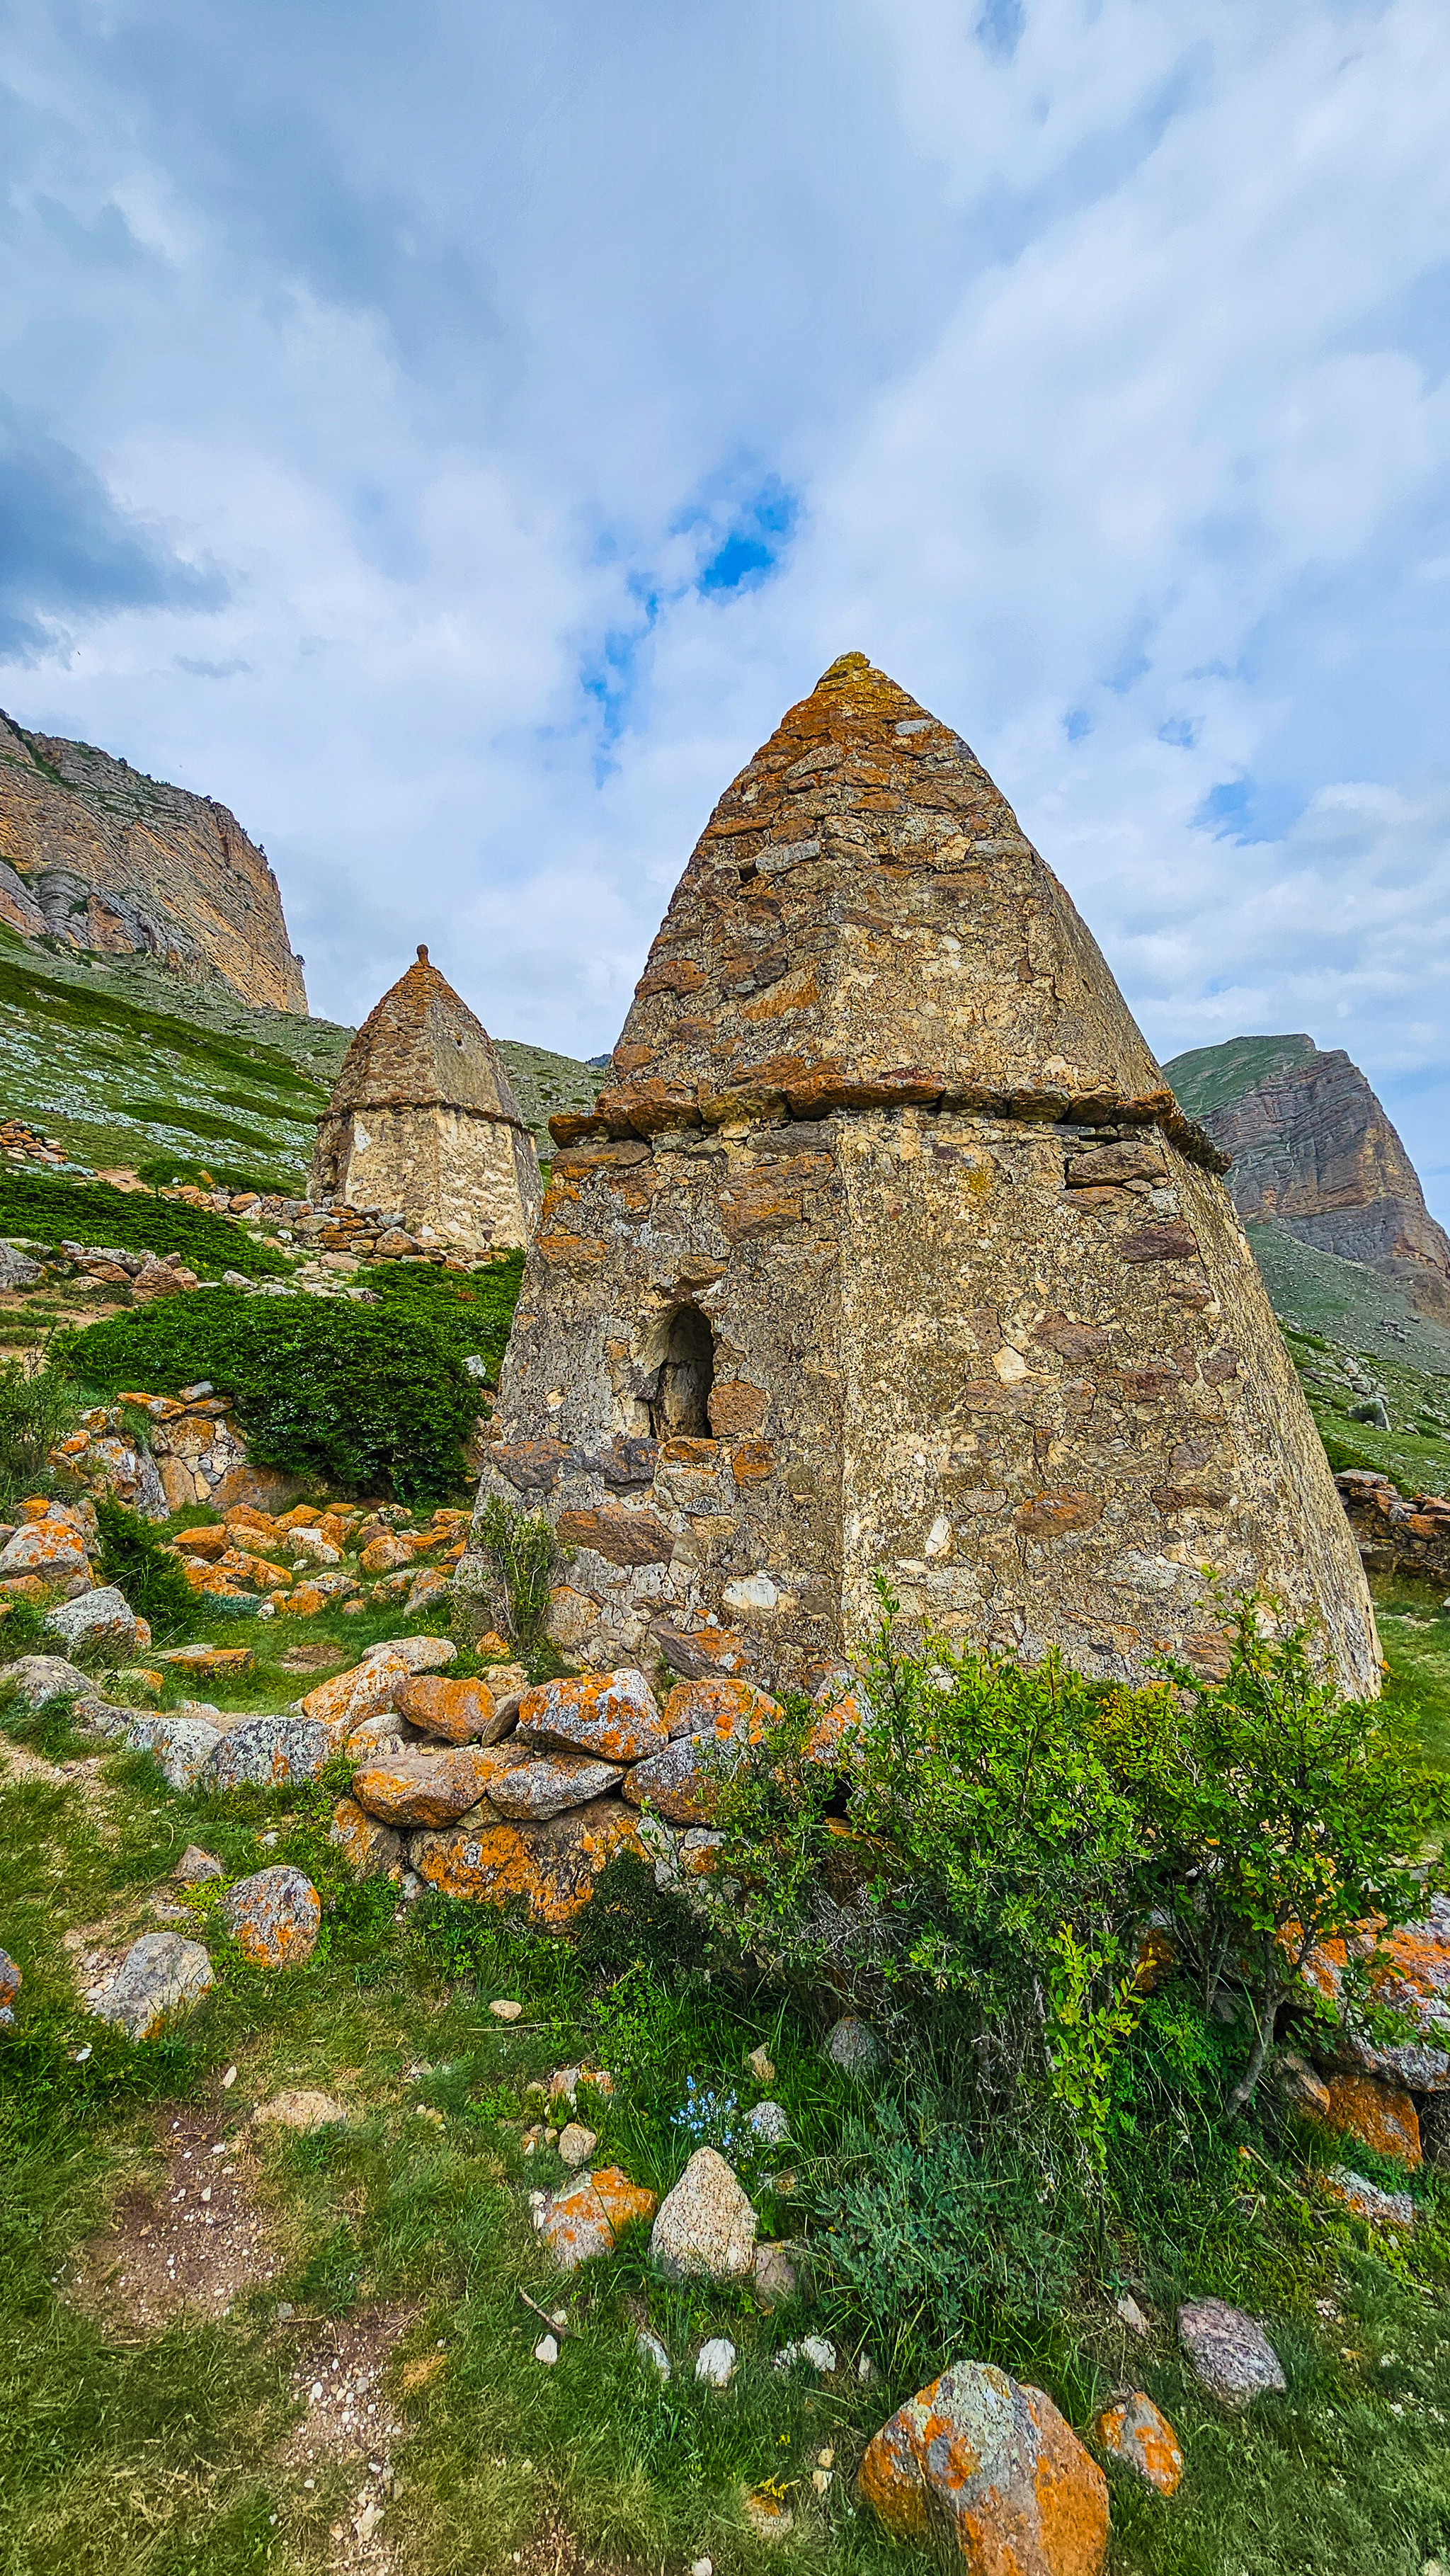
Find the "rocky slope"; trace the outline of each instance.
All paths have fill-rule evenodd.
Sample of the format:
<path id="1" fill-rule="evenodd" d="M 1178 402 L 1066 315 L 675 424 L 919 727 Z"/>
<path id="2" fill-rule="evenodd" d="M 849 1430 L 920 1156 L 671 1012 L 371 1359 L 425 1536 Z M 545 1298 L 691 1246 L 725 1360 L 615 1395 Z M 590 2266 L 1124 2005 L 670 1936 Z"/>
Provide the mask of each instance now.
<path id="1" fill-rule="evenodd" d="M 48 937 L 76 949 L 111 954 L 148 953 L 181 974 L 211 971 L 251 1005 L 295 1013 L 307 1011 L 301 961 L 291 951 L 277 883 L 265 857 L 224 805 L 155 780 L 92 746 L 28 732 L 0 712 L 0 917 L 28 939 Z"/>
<path id="2" fill-rule="evenodd" d="M 1417 1175 L 1387 1114 L 1364 1076 L 1343 1050 L 1321 1051 L 1303 1034 L 1239 1039 L 1182 1054 L 1164 1068 L 1181 1105 L 1234 1160 L 1227 1182 L 1241 1217 L 1256 1226 L 1272 1222 L 1302 1243 L 1367 1268 L 1403 1289 L 1417 1313 L 1450 1324 L 1450 1239 L 1427 1211 Z"/>

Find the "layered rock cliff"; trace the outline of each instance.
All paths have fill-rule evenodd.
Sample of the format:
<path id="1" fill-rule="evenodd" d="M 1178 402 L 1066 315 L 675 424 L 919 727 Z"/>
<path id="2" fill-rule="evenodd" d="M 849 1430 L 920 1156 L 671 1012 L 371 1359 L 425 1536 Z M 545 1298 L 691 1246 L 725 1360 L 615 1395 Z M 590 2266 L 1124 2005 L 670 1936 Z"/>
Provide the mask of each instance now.
<path id="1" fill-rule="evenodd" d="M 152 954 L 181 974 L 217 974 L 249 1005 L 294 1013 L 308 1010 L 301 961 L 291 952 L 279 890 L 265 857 L 225 806 L 148 777 L 92 746 L 28 732 L 0 711 L 0 918 L 27 938 L 50 937 L 83 952 Z"/>
<path id="2" fill-rule="evenodd" d="M 1180 1055 L 1164 1068 L 1181 1105 L 1234 1160 L 1227 1182 L 1240 1216 L 1253 1223 L 1276 1221 L 1301 1240 L 1398 1281 L 1422 1314 L 1450 1322 L 1450 1239 L 1428 1212 L 1416 1172 L 1392 1123 L 1362 1072 L 1343 1050 L 1320 1051 L 1306 1034 L 1237 1040 Z"/>

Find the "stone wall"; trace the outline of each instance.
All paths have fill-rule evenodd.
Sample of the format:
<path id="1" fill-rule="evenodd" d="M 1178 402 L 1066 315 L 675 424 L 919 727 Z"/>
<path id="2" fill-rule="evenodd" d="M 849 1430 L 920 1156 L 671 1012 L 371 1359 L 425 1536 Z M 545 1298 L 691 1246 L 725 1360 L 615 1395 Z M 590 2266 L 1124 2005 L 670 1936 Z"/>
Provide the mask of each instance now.
<path id="1" fill-rule="evenodd" d="M 372 1108 L 327 1118 L 321 1125 L 313 1184 L 336 1202 L 352 1200 L 397 1211 L 403 1228 L 416 1232 L 420 1227 L 471 1252 L 499 1252 L 525 1243 L 541 1197 L 537 1160 L 530 1134 L 502 1118 L 430 1103 L 417 1106 Z"/>
<path id="2" fill-rule="evenodd" d="M 1375 1572 L 1406 1571 L 1440 1586 L 1450 1584 L 1450 1498 L 1424 1494 L 1406 1500 L 1386 1475 L 1364 1470 L 1347 1470 L 1334 1478 L 1365 1566 Z"/>
<path id="3" fill-rule="evenodd" d="M 547 1511 L 575 1555 L 554 1610 L 559 1640 L 598 1668 L 665 1654 L 680 1672 L 743 1671 L 771 1686 L 813 1686 L 859 1647 L 875 1618 L 874 1572 L 890 1576 L 907 1623 L 1034 1659 L 1055 1645 L 1076 1667 L 1136 1681 L 1166 1649 L 1210 1672 L 1222 1658 L 1221 1621 L 1201 1569 L 1323 1617 L 1334 1665 L 1347 1687 L 1378 1689 L 1379 1657 L 1371 1607 L 1319 1442 L 1227 1194 L 1152 1127 L 1066 1125 L 908 1108 L 580 1141 L 557 1156 L 517 1316 L 481 1492 Z M 671 1336 L 685 1311 L 703 1320 L 712 1375 L 702 1422 L 671 1414 Z"/>
<path id="4" fill-rule="evenodd" d="M 200 1383 L 173 1399 L 136 1390 L 82 1414 L 76 1433 L 52 1449 L 49 1463 L 69 1481 L 93 1494 L 109 1494 L 149 1519 L 160 1520 L 199 1503 L 221 1511 L 244 1504 L 266 1512 L 287 1507 L 304 1489 L 304 1481 L 277 1468 L 252 1466 L 230 1397 L 216 1395 L 209 1384 Z M 136 1439 L 126 1419 L 126 1408 L 140 1409 L 147 1415 L 149 1448 Z"/>

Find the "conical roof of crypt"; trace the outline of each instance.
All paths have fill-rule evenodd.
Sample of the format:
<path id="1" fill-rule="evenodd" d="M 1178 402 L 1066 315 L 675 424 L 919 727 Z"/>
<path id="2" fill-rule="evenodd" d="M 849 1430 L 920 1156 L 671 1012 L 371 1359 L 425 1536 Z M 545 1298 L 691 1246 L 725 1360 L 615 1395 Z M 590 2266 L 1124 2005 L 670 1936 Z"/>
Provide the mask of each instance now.
<path id="1" fill-rule="evenodd" d="M 488 1033 L 428 957 L 427 947 L 419 945 L 417 959 L 380 1000 L 352 1040 L 343 1061 L 328 1109 L 332 1116 L 370 1108 L 438 1106 L 479 1113 L 524 1127 L 519 1105 Z"/>
<path id="2" fill-rule="evenodd" d="M 1068 893 L 1025 837 L 1009 805 L 964 741 L 858 653 L 837 659 L 724 793 L 679 881 L 641 977 L 598 1109 L 612 1131 L 641 1133 L 790 1107 L 795 1114 L 914 1101 L 1042 1115 L 1102 1115 L 1126 1106 L 1186 1130 L 1162 1075 Z M 555 1135 L 578 1134 L 587 1122 L 560 1120 Z"/>

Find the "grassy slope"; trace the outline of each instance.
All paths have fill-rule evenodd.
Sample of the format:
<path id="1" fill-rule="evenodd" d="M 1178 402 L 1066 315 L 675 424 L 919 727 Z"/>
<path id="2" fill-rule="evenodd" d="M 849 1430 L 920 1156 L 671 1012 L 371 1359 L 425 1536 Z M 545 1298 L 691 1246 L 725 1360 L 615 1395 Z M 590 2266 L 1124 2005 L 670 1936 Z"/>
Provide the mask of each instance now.
<path id="1" fill-rule="evenodd" d="M 1215 1046 L 1186 1051 L 1164 1066 L 1165 1076 L 1186 1113 L 1199 1119 L 1241 1097 L 1243 1093 L 1279 1069 L 1309 1060 L 1315 1052 L 1313 1041 L 1302 1034 L 1237 1038 Z"/>
<path id="2" fill-rule="evenodd" d="M 583 2055 L 620 2072 L 616 2101 L 588 2108 L 606 2157 L 659 2190 L 678 2175 L 700 2131 L 684 2083 L 754 2101 L 744 2056 L 764 2040 L 806 2172 L 860 2099 L 820 2065 L 812 2025 L 769 1993 L 730 1996 L 660 1964 L 586 1972 L 568 1944 L 519 1932 L 488 1912 L 396 1920 L 390 1895 L 348 1887 L 326 1842 L 327 1791 L 252 1793 L 213 1803 L 168 1792 L 145 1759 L 110 1753 L 99 1764 L 104 1823 L 75 1782 L 35 1779 L 0 1787 L 0 1925 L 28 1978 L 19 2033 L 0 2044 L 0 2346 L 0 2567 L 19 2576 L 221 2576 L 362 2566 L 330 2541 L 359 2471 L 288 2460 L 285 2430 L 301 2409 L 287 2377 L 331 2318 L 407 2307 L 387 2386 L 405 2425 L 383 2527 L 395 2576 L 508 2576 L 518 2551 L 531 2576 L 680 2566 L 707 2552 L 722 2576 L 773 2567 L 867 2576 L 928 2566 L 885 2545 L 851 2491 L 863 2443 L 925 2373 L 923 2356 L 876 2351 L 877 2383 L 856 2381 L 852 2321 L 827 2309 L 762 2318 L 744 2293 L 662 2283 L 638 2236 L 567 2284 L 548 2272 L 529 2233 L 526 2190 L 562 2181 L 555 2156 L 521 2157 L 524 2082 Z M 1446 2184 L 1426 2176 L 1414 2247 L 1375 2246 L 1303 2200 L 1296 2146 L 1281 2158 L 1260 2138 L 1241 2187 L 1230 2164 L 1175 2246 L 1148 2204 L 1107 2257 L 1156 2318 L 1140 2346 L 1088 2290 L 1051 2345 L 999 2356 L 1054 2391 L 1079 2427 L 1124 2379 L 1155 2394 L 1184 2438 L 1189 2478 L 1171 2507 L 1113 2477 L 1113 2576 L 1413 2576 L 1450 2538 L 1450 2287 Z M 61 1931 L 104 1923 L 129 1939 L 188 1839 L 220 1854 L 230 1877 L 288 1858 L 312 1873 L 329 1905 L 324 1942 L 306 1967 L 273 1979 L 247 1970 L 217 1937 L 208 1889 L 186 1900 L 220 1970 L 218 1988 L 179 2040 L 132 2053 L 79 2012 Z M 173 2120 L 190 2111 L 247 2164 L 280 2268 L 229 2313 L 142 2336 L 94 2322 L 69 2290 L 108 2211 L 166 2155 Z M 1225 2294 L 1270 2319 L 1290 2376 L 1290 2396 L 1226 2422 L 1186 2385 L 1172 2339 L 1172 2302 L 1192 2292 Z M 262 1626 L 211 1619 L 222 1643 L 254 1638 L 265 1661 L 223 1704 L 277 1707 L 298 1687 L 276 1660 L 294 1635 L 355 1652 L 389 1628 L 383 1614 Z M 1386 1620 L 1397 1683 L 1443 1724 L 1450 1715 L 1450 1624 L 1418 1606 Z M 251 2107 L 285 2084 L 340 2092 L 352 2113 L 347 2130 L 309 2139 L 246 2129 Z M 798 2515 L 792 2540 L 765 2553 L 739 2521 L 741 2491 L 772 2478 Z M 833 2331 L 848 2365 L 826 2381 L 769 2366 L 787 2336 Z M 725 2396 L 694 2382 L 691 2356 L 707 2333 L 729 2333 L 742 2360 Z M 575 2329 L 552 2372 L 529 2358 L 540 2327 L 520 2288 Z M 632 2350 L 645 2317 L 673 2355 L 676 2376 L 663 2387 Z M 810 2482 L 824 2450 L 837 2471 L 824 2505 Z M 783 2233 L 795 2220 L 752 2176 L 758 2199 Z M 488 2014 L 496 1995 L 525 2005 L 513 2030 Z M 52 1720 L 39 1750 L 86 1752 Z"/>
<path id="3" fill-rule="evenodd" d="M 184 983 L 151 958 L 83 958 L 56 945 L 28 944 L 0 925 L 0 1108 L 58 1137 L 76 1160 L 98 1167 L 134 1165 L 170 1154 L 292 1190 L 303 1187 L 319 1113 L 353 1031 L 325 1020 L 247 1008 L 221 983 Z M 583 1063 L 522 1042 L 500 1040 L 501 1054 L 543 1152 L 548 1153 L 547 1118 L 555 1109 L 592 1105 L 598 1081 Z"/>

